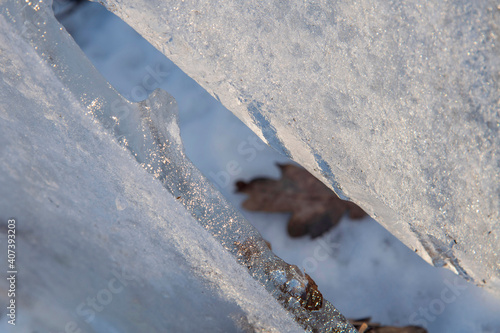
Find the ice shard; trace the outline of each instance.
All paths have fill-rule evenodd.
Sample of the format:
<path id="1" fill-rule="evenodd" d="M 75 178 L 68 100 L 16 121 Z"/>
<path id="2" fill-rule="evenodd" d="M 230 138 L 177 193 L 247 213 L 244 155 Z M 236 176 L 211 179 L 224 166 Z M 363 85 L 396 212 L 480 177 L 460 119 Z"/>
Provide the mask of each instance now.
<path id="1" fill-rule="evenodd" d="M 2 224 L 11 219 L 16 221 L 16 266 L 18 281 L 15 296 L 8 296 L 9 283 L 4 278 L 0 283 L 0 302 L 5 305 L 14 298 L 17 306 L 16 327 L 9 324 L 3 306 L 0 326 L 3 331 L 82 332 L 249 331 L 281 332 L 314 331 L 356 332 L 353 328 L 331 304 L 322 298 L 313 281 L 295 266 L 288 265 L 270 251 L 256 230 L 240 216 L 184 156 L 177 123 L 175 100 L 165 92 L 157 90 L 143 103 L 130 103 L 117 93 L 92 66 L 71 38 L 55 19 L 47 2 L 25 2 L 1 0 L 0 23 L 0 217 Z M 1 227 L 0 247 L 7 249 L 6 229 Z M 2 262 L 7 263 L 6 251 L 2 251 Z"/>
<path id="2" fill-rule="evenodd" d="M 495 1 L 402 2 L 370 0 L 361 2 L 339 1 L 250 1 L 104 0 L 104 4 L 180 67 L 272 146 L 290 156 L 321 179 L 341 196 L 352 199 L 407 245 L 429 262 L 449 268 L 466 279 L 500 294 L 500 180 L 499 35 L 500 9 Z"/>

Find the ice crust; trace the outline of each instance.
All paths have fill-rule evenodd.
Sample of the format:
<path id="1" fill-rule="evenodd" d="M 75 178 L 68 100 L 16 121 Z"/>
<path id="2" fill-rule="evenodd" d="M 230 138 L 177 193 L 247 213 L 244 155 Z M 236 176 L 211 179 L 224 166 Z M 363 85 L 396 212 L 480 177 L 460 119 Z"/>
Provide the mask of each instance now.
<path id="1" fill-rule="evenodd" d="M 229 1 L 105 0 L 104 4 L 174 62 L 272 146 L 296 160 L 342 196 L 352 199 L 408 246 L 433 265 L 444 266 L 500 296 L 499 238 L 500 234 L 500 103 L 500 59 L 499 36 L 500 9 L 495 1 L 402 2 L 390 1 L 335 2 L 325 1 Z"/>
<path id="2" fill-rule="evenodd" d="M 0 219 L 16 218 L 19 280 L 17 299 L 22 315 L 13 331 L 63 332 L 77 329 L 92 332 L 237 331 L 266 331 L 278 332 L 317 331 L 356 332 L 326 299 L 319 310 L 307 309 L 302 302 L 310 296 L 307 277 L 298 269 L 285 263 L 268 249 L 257 231 L 244 220 L 208 182 L 184 155 L 178 129 L 175 100 L 165 92 L 157 90 L 146 101 L 137 104 L 126 101 L 99 74 L 56 20 L 47 2 L 25 3 L 3 0 L 0 4 L 0 72 L 0 171 Z M 90 314 L 89 298 L 102 299 L 106 291 L 113 299 Z M 116 281 L 124 281 L 121 291 L 116 291 Z M 4 319 L 0 324 L 6 330 L 11 328 Z M 6 249 L 6 237 L 1 237 L 0 244 Z M 4 304 L 7 293 L 2 292 L 0 298 Z M 9 289 L 3 280 L 0 289 Z"/>

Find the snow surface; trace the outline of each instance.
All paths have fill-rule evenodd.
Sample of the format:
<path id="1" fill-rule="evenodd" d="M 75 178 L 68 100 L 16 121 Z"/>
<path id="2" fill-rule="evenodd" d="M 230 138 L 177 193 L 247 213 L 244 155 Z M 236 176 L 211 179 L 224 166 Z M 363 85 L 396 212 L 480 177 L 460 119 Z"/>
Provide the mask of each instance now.
<path id="1" fill-rule="evenodd" d="M 8 325 L 4 307 L 0 326 L 4 332 L 70 332 L 261 331 L 303 331 L 294 320 L 301 320 L 302 327 L 354 332 L 328 301 L 319 311 L 310 312 L 300 307 L 299 300 L 306 286 L 303 273 L 288 265 L 264 248 L 263 241 L 253 227 L 246 223 L 199 174 L 183 154 L 176 119 L 176 103 L 170 95 L 158 90 L 142 103 L 130 103 L 118 94 L 91 65 L 71 38 L 57 22 L 45 2 L 21 4 L 17 1 L 2 1 L 0 20 L 0 148 L 0 196 L 0 219 L 16 218 L 18 288 L 16 292 L 17 316 L 16 326 Z M 235 258 L 238 241 L 253 247 L 253 256 Z M 5 306 L 9 287 L 5 279 L 0 282 L 0 300 Z M 285 287 L 290 283 L 298 284 L 298 295 Z M 279 272 L 286 276 L 285 280 L 272 279 Z M 0 244 L 6 249 L 6 237 L 1 237 Z M 2 254 L 2 262 L 7 263 L 7 256 Z"/>
<path id="2" fill-rule="evenodd" d="M 500 294 L 500 270 L 498 266 L 500 245 L 500 173 L 498 148 L 500 144 L 499 81 L 500 9 L 496 1 L 378 1 L 250 1 L 106 0 L 105 5 L 123 19 L 229 109 L 263 139 L 301 164 L 342 195 L 350 198 L 361 206 L 408 246 L 434 265 L 448 267 L 463 277 Z"/>
<path id="3" fill-rule="evenodd" d="M 323 295 L 337 306 L 349 318 L 372 316 L 375 321 L 395 325 L 420 324 L 426 326 L 431 333 L 450 332 L 500 332 L 500 301 L 480 288 L 458 279 L 456 275 L 447 270 L 430 266 L 372 219 L 368 218 L 360 222 L 354 222 L 344 218 L 340 226 L 319 239 L 290 239 L 286 234 L 287 214 L 272 214 L 244 212 L 245 216 L 256 226 L 265 239 L 272 243 L 273 251 L 288 262 L 306 269 L 318 284 Z M 98 4 L 87 4 L 73 15 L 63 20 L 65 26 L 101 73 L 125 96 L 136 101 L 146 98 L 141 90 L 143 78 L 149 74 L 149 69 L 156 69 L 165 74 L 159 85 L 176 98 L 180 109 L 181 132 L 187 155 L 230 201 L 239 206 L 245 197 L 234 193 L 234 181 L 238 179 L 248 180 L 257 176 L 280 177 L 274 162 L 288 162 L 287 158 L 259 142 L 254 147 L 255 134 L 190 78 L 115 16 L 105 11 Z M 453 289 L 459 295 L 446 306 L 440 314 L 433 314 L 433 307 L 439 307 L 443 295 L 450 297 L 454 282 L 462 289 Z M 239 173 L 230 176 L 228 181 L 220 175 L 235 160 L 241 168 Z M 240 145 L 244 146 L 245 153 L 241 153 Z"/>

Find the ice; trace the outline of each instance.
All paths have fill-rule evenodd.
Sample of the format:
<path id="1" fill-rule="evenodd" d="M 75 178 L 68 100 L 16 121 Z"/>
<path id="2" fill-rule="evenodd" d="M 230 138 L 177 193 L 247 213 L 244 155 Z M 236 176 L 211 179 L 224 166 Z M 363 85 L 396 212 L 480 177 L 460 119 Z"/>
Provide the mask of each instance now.
<path id="1" fill-rule="evenodd" d="M 412 324 L 424 325 L 430 333 L 451 332 L 493 332 L 500 327 L 500 300 L 482 288 L 463 281 L 451 271 L 429 265 L 372 219 L 367 218 L 360 222 L 350 220 L 346 215 L 340 224 L 322 237 L 313 240 L 308 238 L 290 239 L 286 233 L 287 214 L 250 212 L 243 210 L 243 214 L 272 246 L 273 251 L 287 262 L 303 268 L 317 283 L 324 298 L 334 301 L 335 306 L 348 318 L 361 318 L 369 316 L 376 322 L 387 325 L 402 326 Z M 214 181 L 223 195 L 238 208 L 247 197 L 234 192 L 234 182 L 239 179 L 248 180 L 258 177 L 280 178 L 280 173 L 275 163 L 290 163 L 289 159 L 262 143 L 254 153 L 242 152 L 239 148 L 243 143 L 247 149 L 254 140 L 261 142 L 245 125 L 170 61 L 121 20 L 96 3 L 84 3 L 60 21 L 65 27 L 95 66 L 123 96 L 128 96 L 140 86 L 151 69 L 158 69 L 162 74 L 159 85 L 175 97 L 179 110 L 179 124 L 186 154 L 207 178 L 211 179 L 213 174 L 220 175 L 222 170 L 227 171 L 227 165 L 235 162 L 239 165 L 238 174 L 231 174 L 227 182 Z M 439 308 L 442 293 L 449 297 L 449 286 L 456 283 L 460 287 L 457 298 L 443 309 Z M 275 278 L 282 276 L 277 270 Z"/>
<path id="2" fill-rule="evenodd" d="M 215 1 L 152 1 L 108 0 L 103 3 L 167 56 L 271 145 L 290 156 L 320 178 L 340 195 L 356 202 L 413 250 L 433 265 L 446 267 L 465 278 L 500 295 L 499 240 L 500 227 L 499 106 L 500 90 L 498 85 L 500 62 L 498 44 L 500 9 L 494 1 L 421 2 L 417 1 L 395 2 L 367 1 L 360 2 L 282 1 L 265 2 Z"/>
<path id="3" fill-rule="evenodd" d="M 16 293 L 18 309 L 16 326 L 7 325 L 5 315 L 0 322 L 3 331 L 72 332 L 256 331 L 287 332 L 306 330 L 354 332 L 343 316 L 326 300 L 317 308 L 318 295 L 311 287 L 307 276 L 295 266 L 288 265 L 270 251 L 256 230 L 239 215 L 184 156 L 177 121 L 175 100 L 164 91 L 157 90 L 143 103 L 131 103 L 124 99 L 100 76 L 66 32 L 55 20 L 47 2 L 2 1 L 0 20 L 0 157 L 0 195 L 0 219 L 16 218 L 17 228 L 17 256 L 18 282 Z M 7 303 L 7 281 L 0 282 L 2 305 Z M 6 234 L 0 243 L 6 249 Z"/>

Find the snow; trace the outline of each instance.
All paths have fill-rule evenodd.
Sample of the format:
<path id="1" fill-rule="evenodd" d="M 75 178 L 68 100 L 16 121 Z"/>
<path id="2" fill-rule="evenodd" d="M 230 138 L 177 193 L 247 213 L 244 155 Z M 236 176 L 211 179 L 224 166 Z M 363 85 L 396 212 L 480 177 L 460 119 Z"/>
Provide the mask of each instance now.
<path id="1" fill-rule="evenodd" d="M 419 1 L 387 2 L 372 0 L 357 2 L 276 1 L 272 2 L 108 0 L 103 3 L 129 24 L 230 110 L 265 141 L 304 166 L 338 193 L 356 202 L 408 246 L 434 265 L 447 267 L 463 277 L 496 293 L 500 293 L 499 253 L 500 213 L 499 131 L 498 43 L 500 12 L 495 2 L 435 1 L 423 4 Z"/>
<path id="2" fill-rule="evenodd" d="M 419 324 L 426 326 L 431 333 L 450 332 L 500 332 L 500 301 L 482 289 L 460 279 L 450 271 L 430 266 L 372 219 L 368 218 L 360 222 L 344 219 L 338 227 L 319 239 L 290 239 L 286 234 L 287 215 L 244 212 L 246 218 L 254 224 L 265 239 L 272 243 L 273 251 L 286 261 L 305 269 L 317 283 L 325 298 L 333 302 L 346 317 L 355 318 L 370 316 L 376 321 L 389 325 Z M 239 205 L 245 197 L 234 193 L 234 181 L 240 179 L 248 180 L 256 176 L 279 177 L 279 172 L 274 163 L 290 161 L 261 142 L 255 141 L 256 137 L 250 130 L 202 88 L 115 16 L 105 12 L 96 3 L 81 7 L 78 13 L 64 21 L 65 25 L 93 63 L 122 94 L 133 99 L 131 92 L 148 73 L 148 69 L 160 68 L 165 75 L 160 86 L 173 95 L 178 102 L 182 137 L 187 155 L 233 204 Z M 232 162 L 237 162 L 239 173 L 230 175 L 227 171 Z M 453 298 L 455 290 L 459 295 L 449 303 L 443 301 Z M 443 311 L 438 311 L 441 304 L 445 304 Z"/>
<path id="3" fill-rule="evenodd" d="M 321 310 L 310 312 L 295 304 L 298 296 L 279 288 L 294 282 L 301 292 L 305 289 L 305 275 L 266 250 L 258 233 L 229 206 L 183 155 L 176 118 L 177 108 L 174 100 L 167 92 L 157 90 L 142 103 L 131 103 L 118 94 L 98 73 L 71 38 L 57 22 L 45 2 L 23 4 L 16 1 L 2 1 L 0 20 L 0 145 L 1 221 L 16 218 L 16 238 L 18 281 L 16 292 L 17 316 L 15 326 L 9 325 L 4 314 L 0 322 L 2 332 L 89 332 L 240 331 L 303 332 L 295 320 L 301 320 L 304 328 L 354 332 L 330 303 L 326 302 Z M 0 283 L 0 302 L 6 305 L 9 286 L 4 278 Z M 238 253 L 238 245 L 245 244 L 255 251 L 252 255 L 235 257 Z M 269 278 L 281 271 L 286 275 L 285 281 Z M 6 236 L 2 231 L 1 247 L 7 249 Z M 5 250 L 2 263 L 8 262 Z"/>

